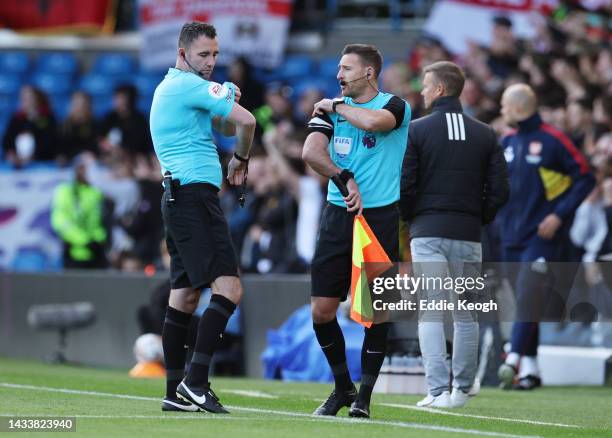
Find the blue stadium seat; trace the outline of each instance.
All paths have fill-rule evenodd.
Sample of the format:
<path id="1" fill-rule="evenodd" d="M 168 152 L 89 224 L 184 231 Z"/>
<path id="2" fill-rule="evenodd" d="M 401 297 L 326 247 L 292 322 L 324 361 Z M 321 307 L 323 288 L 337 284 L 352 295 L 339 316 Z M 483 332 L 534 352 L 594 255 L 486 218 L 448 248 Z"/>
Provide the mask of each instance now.
<path id="1" fill-rule="evenodd" d="M 328 78 L 335 78 L 338 72 L 339 59 L 334 57 L 335 58 L 324 58 L 320 60 L 318 67 L 318 75 L 323 78 L 327 79 Z"/>
<path id="2" fill-rule="evenodd" d="M 225 152 L 232 152 L 236 144 L 236 137 L 226 137 L 222 135 L 215 131 L 213 131 L 215 141 L 214 139 L 215 144 L 220 151 Z"/>
<path id="3" fill-rule="evenodd" d="M 104 117 L 107 113 L 111 111 L 113 102 L 111 94 L 106 96 L 100 96 L 94 97 L 92 101 L 93 113 L 95 118 L 99 118 Z"/>
<path id="4" fill-rule="evenodd" d="M 0 109 L 0 142 L 4 136 L 5 130 L 8 125 L 12 111 L 11 112 L 5 111 L 1 108 Z M 0 147 L 0 163 L 2 163 L 3 153 L 3 148 Z"/>
<path id="5" fill-rule="evenodd" d="M 59 170 L 60 166 L 56 163 L 51 161 L 32 161 L 27 164 L 24 168 L 28 170 L 37 170 L 42 171 L 55 170 Z"/>
<path id="6" fill-rule="evenodd" d="M 153 96 L 155 89 L 159 83 L 163 80 L 163 76 L 149 73 L 141 73 L 137 75 L 134 81 L 134 85 L 137 89 L 140 96 L 145 96 L 149 98 L 149 99 Z"/>
<path id="7" fill-rule="evenodd" d="M 145 96 L 147 95 L 140 95 L 137 102 L 137 109 L 140 111 L 148 118 L 150 113 L 152 101 L 153 96 L 151 95 Z"/>
<path id="8" fill-rule="evenodd" d="M 100 74 L 117 75 L 123 75 L 134 74 L 137 70 L 136 59 L 131 55 L 116 53 L 111 53 L 107 54 L 103 54 L 98 56 L 95 61 L 93 66 L 92 71 Z"/>
<path id="9" fill-rule="evenodd" d="M 333 78 L 322 78 L 316 79 L 312 78 L 298 81 L 293 81 L 292 84 L 294 91 L 294 97 L 296 100 L 307 90 L 311 88 L 316 88 L 321 91 L 321 92 L 325 98 L 332 98 L 337 97 L 340 93 L 340 89 L 337 79 Z"/>
<path id="10" fill-rule="evenodd" d="M 104 96 L 109 97 L 112 95 L 115 85 L 114 81 L 110 78 L 102 74 L 93 73 L 82 77 L 80 84 L 80 88 L 84 91 L 89 94 L 93 97 L 98 96 Z"/>
<path id="11" fill-rule="evenodd" d="M 0 119 L 4 119 L 8 120 L 13 114 L 19 106 L 19 100 L 17 96 L 11 95 L 0 95 Z"/>
<path id="12" fill-rule="evenodd" d="M 73 89 L 72 77 L 69 75 L 61 74 L 37 73 L 31 79 L 32 83 L 50 96 L 62 95 L 63 96 L 70 94 Z"/>
<path id="13" fill-rule="evenodd" d="M 61 121 L 65 119 L 68 114 L 69 109 L 70 105 L 70 96 L 56 96 L 51 98 L 51 104 L 56 120 Z"/>
<path id="14" fill-rule="evenodd" d="M 296 80 L 292 82 L 292 87 L 294 91 L 293 97 L 297 100 L 306 91 L 314 88 L 319 90 L 323 95 L 326 90 L 326 83 L 325 81 L 312 78 L 305 78 L 307 79 Z"/>
<path id="15" fill-rule="evenodd" d="M 4 73 L 23 74 L 27 73 L 30 67 L 30 61 L 28 55 L 24 52 L 2 52 L 0 55 L 0 72 Z"/>
<path id="16" fill-rule="evenodd" d="M 0 95 L 9 96 L 18 96 L 19 92 L 22 85 L 22 78 L 16 75 L 6 74 L 0 74 Z"/>
<path id="17" fill-rule="evenodd" d="M 279 69 L 273 70 L 269 70 L 261 68 L 253 68 L 253 77 L 258 81 L 265 85 L 269 83 L 282 80 L 281 74 Z"/>
<path id="18" fill-rule="evenodd" d="M 278 69 L 281 78 L 287 80 L 300 77 L 308 77 L 311 73 L 313 69 L 313 62 L 309 56 L 301 55 L 289 55 Z"/>
<path id="19" fill-rule="evenodd" d="M 41 72 L 53 74 L 75 75 L 78 70 L 78 63 L 76 58 L 72 53 L 62 52 L 53 52 L 51 53 L 44 53 L 39 56 L 37 60 L 37 70 Z"/>
<path id="20" fill-rule="evenodd" d="M 37 247 L 27 247 L 25 248 L 19 248 L 11 263 L 11 269 L 20 272 L 33 272 L 45 270 L 48 264 L 48 257 L 42 249 Z"/>
<path id="21" fill-rule="evenodd" d="M 124 74 L 120 74 L 118 75 L 114 75 L 110 77 L 112 82 L 114 86 L 113 89 L 118 86 L 125 85 L 135 85 L 135 76 L 131 74 L 130 75 Z"/>
<path id="22" fill-rule="evenodd" d="M 4 133 L 9 120 L 18 106 L 19 102 L 19 91 L 21 86 L 21 82 L 20 78 L 10 75 L 0 75 L 0 141 L 4 137 Z M 0 162 L 2 159 L 2 153 L 0 150 Z"/>
<path id="23" fill-rule="evenodd" d="M 339 83 L 338 82 L 335 78 L 329 79 L 324 81 L 325 87 L 325 89 L 324 94 L 326 98 L 330 98 L 339 97 L 341 92 Z"/>
<path id="24" fill-rule="evenodd" d="M 215 82 L 221 83 L 225 82 L 229 80 L 228 75 L 228 68 L 221 66 L 216 66 L 213 71 L 212 75 L 211 80 Z"/>

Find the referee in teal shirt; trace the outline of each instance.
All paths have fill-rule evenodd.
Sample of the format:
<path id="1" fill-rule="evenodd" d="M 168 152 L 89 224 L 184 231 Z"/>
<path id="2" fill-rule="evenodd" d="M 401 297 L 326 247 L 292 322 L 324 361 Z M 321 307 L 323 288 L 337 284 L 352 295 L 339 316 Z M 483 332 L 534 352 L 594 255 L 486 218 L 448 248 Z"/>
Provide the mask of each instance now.
<path id="1" fill-rule="evenodd" d="M 208 376 L 210 362 L 218 342 L 242 295 L 237 262 L 228 227 L 219 203 L 218 193 L 222 183 L 222 171 L 217 149 L 213 141 L 212 128 L 226 135 L 237 135 L 236 151 L 228 166 L 228 182 L 233 185 L 241 185 L 246 177 L 249 153 L 255 129 L 255 119 L 252 114 L 239 105 L 240 90 L 232 83 L 219 84 L 209 80 L 219 53 L 215 27 L 205 23 L 191 21 L 183 26 L 179 37 L 177 62 L 155 90 L 150 117 L 151 132 L 155 150 L 164 175 L 165 191 L 161 203 L 168 251 L 171 258 L 171 291 L 162 336 L 167 377 L 166 394 L 162 402 L 162 411 L 206 411 L 216 413 L 228 413 L 210 387 Z M 197 306 L 201 290 L 209 285 L 212 290 L 211 300 L 199 323 L 194 353 L 188 374 L 184 376 L 187 332 L 192 314 Z"/>
<path id="2" fill-rule="evenodd" d="M 339 303 L 347 298 L 351 280 L 353 218 L 362 213 L 383 247 L 392 261 L 399 261 L 399 216 L 398 207 L 401 167 L 407 144 L 408 130 L 411 114 L 409 105 L 399 97 L 378 91 L 377 82 L 382 66 L 382 56 L 376 47 L 370 45 L 354 44 L 344 47 L 337 76 L 343 97 L 335 100 L 325 99 L 317 103 L 308 126 L 310 132 L 304 145 L 303 158 L 316 172 L 327 177 L 338 177 L 349 191 L 345 197 L 333 181 L 329 182 L 327 204 L 322 216 L 311 272 L 312 285 L 311 300 L 314 331 L 332 370 L 336 387 L 327 400 L 315 410 L 314 415 L 335 415 L 344 406 L 350 406 L 349 415 L 355 417 L 369 417 L 371 394 L 386 352 L 388 323 L 376 324 L 366 330 L 361 354 L 362 376 L 359 394 L 351 379 L 346 362 L 344 337 L 336 319 Z"/>

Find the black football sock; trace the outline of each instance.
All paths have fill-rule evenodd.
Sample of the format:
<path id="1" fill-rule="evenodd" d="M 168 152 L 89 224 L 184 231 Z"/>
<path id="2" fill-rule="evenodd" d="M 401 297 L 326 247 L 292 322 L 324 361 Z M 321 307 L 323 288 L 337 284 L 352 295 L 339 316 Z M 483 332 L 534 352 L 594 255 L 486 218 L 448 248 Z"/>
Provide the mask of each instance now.
<path id="1" fill-rule="evenodd" d="M 331 368 L 335 381 L 335 385 L 338 390 L 348 390 L 353 386 L 346 362 L 345 342 L 343 334 L 336 318 L 331 321 L 326 323 L 318 324 L 314 323 L 313 326 L 317 339 L 324 353 Z"/>
<path id="2" fill-rule="evenodd" d="M 189 325 L 192 315 L 178 310 L 168 306 L 167 309 L 162 331 L 162 341 L 166 371 L 166 397 L 176 399 L 176 389 L 178 385 L 184 377 L 184 373 L 186 349 L 185 347 Z"/>
<path id="3" fill-rule="evenodd" d="M 200 320 L 195 349 L 191 362 L 190 368 L 186 378 L 186 383 L 190 386 L 200 388 L 207 384 L 210 364 L 212 357 L 222 335 L 225 330 L 227 323 L 234 311 L 236 306 L 233 302 L 221 295 L 217 294 L 213 294 L 210 299 L 210 303 Z"/>
<path id="4" fill-rule="evenodd" d="M 382 324 L 377 324 L 365 329 L 365 335 L 361 353 L 362 377 L 359 392 L 359 399 L 369 404 L 372 392 L 377 379 L 386 354 L 387 338 L 389 327 L 387 322 Z"/>
<path id="5" fill-rule="evenodd" d="M 199 323 L 201 318 L 194 313 L 192 316 L 189 326 L 186 341 L 187 350 L 186 354 L 185 369 L 185 374 L 187 374 L 189 370 L 191 364 L 191 360 L 194 354 L 197 337 Z"/>

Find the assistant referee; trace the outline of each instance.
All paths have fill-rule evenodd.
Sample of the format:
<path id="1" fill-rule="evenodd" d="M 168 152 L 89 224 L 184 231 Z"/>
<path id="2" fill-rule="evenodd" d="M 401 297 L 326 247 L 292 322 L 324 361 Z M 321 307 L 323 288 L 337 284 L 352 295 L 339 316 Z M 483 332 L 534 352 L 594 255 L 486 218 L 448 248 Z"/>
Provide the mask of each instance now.
<path id="1" fill-rule="evenodd" d="M 218 84 L 209 80 L 219 53 L 215 27 L 201 22 L 189 22 L 182 27 L 179 38 L 176 64 L 156 88 L 151 109 L 150 124 L 155 151 L 161 165 L 165 189 L 161 204 L 168 250 L 171 260 L 171 291 L 162 336 L 167 375 L 166 394 L 162 402 L 162 411 L 206 411 L 216 413 L 228 413 L 210 387 L 208 372 L 212 356 L 230 318 L 242 296 L 242 288 L 239 278 L 237 262 L 228 227 L 219 203 L 218 193 L 222 183 L 222 169 L 212 133 L 213 128 L 225 134 L 237 136 L 236 151 L 228 166 L 228 182 L 233 185 L 242 184 L 246 176 L 249 152 L 255 129 L 255 119 L 252 114 L 239 105 L 240 90 L 232 83 Z M 197 306 L 201 290 L 209 285 L 212 290 L 211 300 L 199 323 L 194 353 L 188 374 L 184 376 L 187 330 L 193 313 Z"/>
<path id="2" fill-rule="evenodd" d="M 363 214 L 381 244 L 392 261 L 399 261 L 399 215 L 397 206 L 402 158 L 405 152 L 411 114 L 409 105 L 398 97 L 378 90 L 377 79 L 382 67 L 382 56 L 376 47 L 363 44 L 350 44 L 343 49 L 337 76 L 343 97 L 335 100 L 324 99 L 316 104 L 313 116 L 308 125 L 310 133 L 304 145 L 303 158 L 316 172 L 327 177 L 338 177 L 349 191 L 345 197 L 332 181 L 328 187 L 327 204 L 322 216 L 311 273 L 312 279 L 311 301 L 314 332 L 334 374 L 335 388 L 327 400 L 316 409 L 315 415 L 335 415 L 343 406 L 350 406 L 349 416 L 369 418 L 371 394 L 385 356 L 388 330 L 388 323 L 375 324 L 366 329 L 361 355 L 362 373 L 361 385 L 358 394 L 347 369 L 344 338 L 336 317 L 340 301 L 346 300 L 351 281 L 353 220 L 356 214 Z"/>

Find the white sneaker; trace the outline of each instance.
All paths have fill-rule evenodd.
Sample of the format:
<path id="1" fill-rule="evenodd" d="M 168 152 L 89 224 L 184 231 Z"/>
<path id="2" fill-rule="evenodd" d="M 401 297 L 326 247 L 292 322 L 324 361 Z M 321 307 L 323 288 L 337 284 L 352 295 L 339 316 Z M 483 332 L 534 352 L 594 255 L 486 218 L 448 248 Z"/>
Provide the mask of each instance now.
<path id="1" fill-rule="evenodd" d="M 452 392 L 450 396 L 450 404 L 452 408 L 458 408 L 462 407 L 466 404 L 469 399 L 469 393 L 466 393 L 461 390 L 457 388 L 453 388 Z"/>
<path id="2" fill-rule="evenodd" d="M 479 394 L 481 388 L 481 384 L 479 379 L 477 377 L 474 381 L 474 382 L 468 393 L 469 397 L 473 397 Z"/>
<path id="3" fill-rule="evenodd" d="M 444 391 L 443 393 L 437 396 L 432 396 L 434 395 L 429 394 L 422 400 L 416 403 L 416 406 L 421 407 L 449 408 L 451 407 L 450 395 L 448 391 Z"/>
<path id="4" fill-rule="evenodd" d="M 428 394 L 425 398 L 417 402 L 416 405 L 418 407 L 424 407 L 428 406 L 434 401 L 435 397 L 430 394 Z"/>

